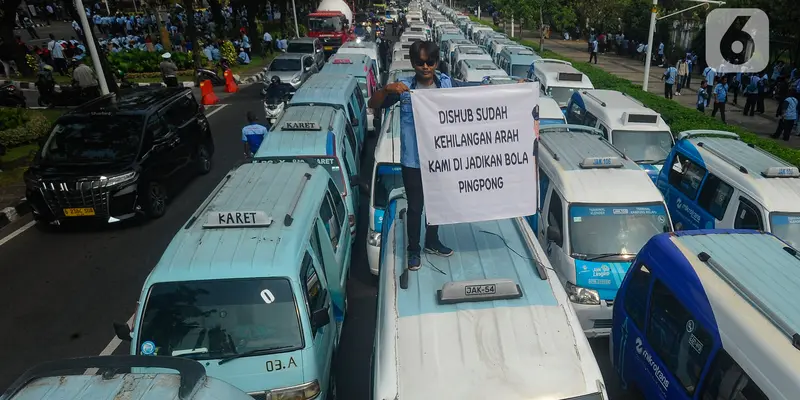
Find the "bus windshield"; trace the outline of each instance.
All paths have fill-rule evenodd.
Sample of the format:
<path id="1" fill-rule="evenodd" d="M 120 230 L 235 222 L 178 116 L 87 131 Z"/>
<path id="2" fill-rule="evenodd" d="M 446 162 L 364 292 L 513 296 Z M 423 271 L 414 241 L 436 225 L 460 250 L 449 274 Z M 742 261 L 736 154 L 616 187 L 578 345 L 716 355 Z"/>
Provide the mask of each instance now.
<path id="1" fill-rule="evenodd" d="M 789 244 L 796 249 L 800 249 L 800 213 L 780 213 L 772 212 L 770 216 L 771 233 L 772 233 Z"/>
<path id="2" fill-rule="evenodd" d="M 642 131 L 620 130 L 612 131 L 611 141 L 615 147 L 619 149 L 629 157 L 638 163 L 653 164 L 663 164 L 672 147 L 672 134 L 667 131 Z"/>
<path id="3" fill-rule="evenodd" d="M 575 205 L 571 206 L 569 216 L 571 249 L 572 257 L 585 260 L 596 259 L 610 260 L 614 258 L 632 258 L 652 236 L 664 232 L 669 232 L 671 228 L 665 207 L 661 204 L 656 205 L 615 205 L 611 206 Z"/>
<path id="4" fill-rule="evenodd" d="M 401 169 L 400 165 L 394 164 L 388 164 L 382 163 L 377 166 L 373 184 L 374 191 L 372 197 L 372 207 L 376 209 L 384 209 L 388 204 L 390 194 L 392 190 L 403 187 L 403 183 L 401 173 Z"/>

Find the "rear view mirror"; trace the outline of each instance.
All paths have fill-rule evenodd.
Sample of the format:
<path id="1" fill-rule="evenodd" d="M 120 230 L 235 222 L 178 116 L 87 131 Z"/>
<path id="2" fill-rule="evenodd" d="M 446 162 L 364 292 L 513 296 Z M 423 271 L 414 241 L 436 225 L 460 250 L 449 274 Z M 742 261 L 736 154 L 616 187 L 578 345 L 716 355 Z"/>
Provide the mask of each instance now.
<path id="1" fill-rule="evenodd" d="M 559 228 L 553 225 L 549 225 L 547 229 L 547 240 L 554 242 L 557 246 L 562 247 L 563 243 L 562 233 Z"/>
<path id="2" fill-rule="evenodd" d="M 311 69 L 311 67 L 305 67 L 304 71 L 305 70 L 307 72 L 309 72 Z"/>
<path id="3" fill-rule="evenodd" d="M 131 329 L 125 324 L 115 323 L 113 325 L 116 337 L 123 341 L 127 341 L 128 342 L 132 340 Z"/>
<path id="4" fill-rule="evenodd" d="M 312 313 L 311 320 L 311 324 L 313 329 L 318 329 L 327 325 L 330 323 L 329 308 L 324 306 L 323 308 L 316 310 Z"/>

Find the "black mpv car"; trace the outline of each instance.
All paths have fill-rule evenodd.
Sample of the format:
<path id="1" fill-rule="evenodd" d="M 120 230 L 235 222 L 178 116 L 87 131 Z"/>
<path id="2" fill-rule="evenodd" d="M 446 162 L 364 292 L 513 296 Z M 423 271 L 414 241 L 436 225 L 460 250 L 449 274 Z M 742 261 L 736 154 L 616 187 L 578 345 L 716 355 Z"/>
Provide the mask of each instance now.
<path id="1" fill-rule="evenodd" d="M 41 147 L 28 171 L 24 174 L 27 198 L 37 220 L 45 222 L 59 222 L 86 218 L 97 219 L 111 223 L 143 214 L 151 218 L 160 218 L 166 211 L 168 197 L 187 182 L 189 175 L 205 174 L 210 171 L 214 146 L 209 123 L 189 88 L 161 88 L 140 90 L 117 95 L 110 94 L 89 102 L 58 118 L 49 137 L 41 139 Z"/>

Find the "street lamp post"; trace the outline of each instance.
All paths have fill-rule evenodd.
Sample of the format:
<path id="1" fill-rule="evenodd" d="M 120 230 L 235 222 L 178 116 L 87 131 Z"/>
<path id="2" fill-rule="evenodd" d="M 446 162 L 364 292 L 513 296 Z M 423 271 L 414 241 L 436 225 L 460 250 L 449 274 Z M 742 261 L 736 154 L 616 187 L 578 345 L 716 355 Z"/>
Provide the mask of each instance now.
<path id="1" fill-rule="evenodd" d="M 99 84 L 102 95 L 107 95 L 109 92 L 108 87 L 100 60 L 98 51 L 95 44 L 92 31 L 87 18 L 85 9 L 82 0 L 74 0 L 76 9 L 82 26 L 87 47 L 90 53 Z"/>
<path id="2" fill-rule="evenodd" d="M 296 9 L 295 0 L 292 0 L 293 12 L 294 15 L 293 16 L 295 26 L 296 36 L 297 37 L 299 38 L 300 37 L 299 32 L 299 28 L 297 14 Z"/>
<path id="3" fill-rule="evenodd" d="M 645 68 L 642 88 L 644 91 L 648 91 L 649 80 L 649 76 L 651 65 L 653 41 L 656 21 L 671 17 L 704 5 L 708 6 L 709 4 L 722 5 L 727 4 L 723 1 L 709 0 L 688 0 L 693 2 L 700 3 L 687 8 L 661 17 L 657 17 L 657 4 L 658 0 L 653 0 L 653 6 L 651 12 L 651 17 L 646 54 Z"/>

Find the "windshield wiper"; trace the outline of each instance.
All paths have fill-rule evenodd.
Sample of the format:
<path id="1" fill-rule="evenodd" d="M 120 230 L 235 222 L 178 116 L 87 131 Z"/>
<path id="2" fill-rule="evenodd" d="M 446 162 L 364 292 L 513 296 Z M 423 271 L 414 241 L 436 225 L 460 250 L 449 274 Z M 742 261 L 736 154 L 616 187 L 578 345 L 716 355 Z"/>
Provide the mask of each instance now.
<path id="1" fill-rule="evenodd" d="M 219 366 L 239 358 L 257 355 L 262 355 L 271 354 L 287 349 L 297 347 L 292 345 L 282 346 L 264 349 L 256 349 L 252 350 L 242 353 L 229 356 L 221 359 L 218 363 Z"/>
<path id="2" fill-rule="evenodd" d="M 583 260 L 586 261 L 593 261 L 598 260 L 603 258 L 614 257 L 623 257 L 636 256 L 636 254 L 624 253 L 606 253 L 602 254 L 599 254 L 592 257 L 588 257 Z"/>
<path id="3" fill-rule="evenodd" d="M 651 159 L 643 159 L 641 160 L 635 160 L 634 162 L 638 164 L 643 164 L 641 163 L 650 164 L 662 164 L 667 160 L 665 159 L 661 159 L 657 160 Z"/>

